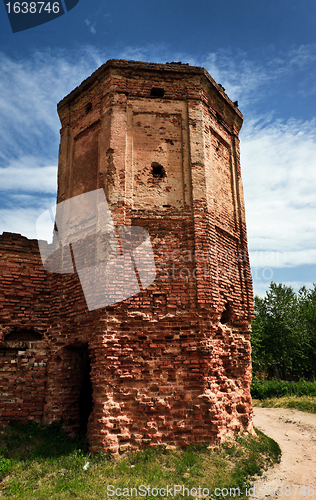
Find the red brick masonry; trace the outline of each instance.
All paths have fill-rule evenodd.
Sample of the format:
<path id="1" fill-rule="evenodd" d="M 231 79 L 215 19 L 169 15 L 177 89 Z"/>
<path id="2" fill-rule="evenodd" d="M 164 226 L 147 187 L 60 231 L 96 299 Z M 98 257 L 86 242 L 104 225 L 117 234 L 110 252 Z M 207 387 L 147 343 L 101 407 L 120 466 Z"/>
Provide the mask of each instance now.
<path id="1" fill-rule="evenodd" d="M 14 420 L 62 421 L 65 429 L 74 432 L 86 429 L 91 450 L 122 451 L 127 448 L 166 443 L 180 446 L 194 442 L 214 442 L 236 433 L 252 430 L 250 334 L 250 322 L 253 317 L 252 283 L 248 256 L 238 137 L 243 115 L 204 69 L 177 63 L 157 64 L 112 60 L 103 65 L 57 106 L 62 125 L 58 177 L 58 202 L 103 187 L 116 225 L 142 226 L 149 232 L 156 262 L 156 279 L 146 290 L 122 302 L 94 311 L 88 310 L 77 274 L 54 274 L 43 269 L 36 241 L 9 232 L 0 236 L 1 278 L 0 303 L 0 413 L 2 421 Z"/>

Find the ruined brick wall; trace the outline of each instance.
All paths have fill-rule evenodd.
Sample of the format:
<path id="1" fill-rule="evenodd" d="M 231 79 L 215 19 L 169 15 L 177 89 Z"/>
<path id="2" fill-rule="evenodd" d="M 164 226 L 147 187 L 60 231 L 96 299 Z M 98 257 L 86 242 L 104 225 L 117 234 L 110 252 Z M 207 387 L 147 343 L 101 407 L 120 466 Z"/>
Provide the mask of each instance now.
<path id="1" fill-rule="evenodd" d="M 162 443 L 182 445 L 195 441 L 212 443 L 235 433 L 252 430 L 250 386 L 251 374 L 250 341 L 250 322 L 253 316 L 252 293 L 240 170 L 238 133 L 242 123 L 242 114 L 204 69 L 178 64 L 162 65 L 121 61 L 109 61 L 58 104 L 58 111 L 62 123 L 58 178 L 58 202 L 103 187 L 116 226 L 142 226 L 149 231 L 156 264 L 156 280 L 146 289 L 124 301 L 93 311 L 88 310 L 77 273 L 64 275 L 48 274 L 49 310 L 43 319 L 46 330 L 43 337 L 47 343 L 47 369 L 43 418 L 45 422 L 62 421 L 65 429 L 72 431 L 87 430 L 91 450 L 109 450 L 116 452 L 130 446 L 137 447 Z"/>
<path id="2" fill-rule="evenodd" d="M 47 351 L 47 342 L 43 339 L 48 329 L 49 293 L 48 274 L 44 269 L 39 255 L 37 240 L 30 240 L 17 234 L 5 233 L 0 237 L 0 280 L 1 284 L 0 301 L 0 420 L 4 422 L 12 420 L 24 421 L 29 420 L 42 421 L 45 399 Z"/>
<path id="3" fill-rule="evenodd" d="M 47 356 L 46 347 L 42 342 L 20 341 L 8 341 L 0 345 L 0 389 L 1 393 L 0 400 L 0 420 L 5 423 L 11 420 L 23 422 L 33 420 L 38 422 L 42 421 L 45 401 L 46 377 L 46 368 Z"/>

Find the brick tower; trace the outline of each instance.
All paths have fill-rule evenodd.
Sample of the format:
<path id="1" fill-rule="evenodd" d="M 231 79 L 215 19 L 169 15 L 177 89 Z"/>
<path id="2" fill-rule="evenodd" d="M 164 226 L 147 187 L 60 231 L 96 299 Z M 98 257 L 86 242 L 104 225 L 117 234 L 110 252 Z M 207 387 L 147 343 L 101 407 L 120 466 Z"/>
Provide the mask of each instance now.
<path id="1" fill-rule="evenodd" d="M 41 320 L 41 334 L 47 350 L 46 381 L 42 417 L 45 422 L 62 420 L 64 427 L 71 430 L 86 429 L 92 452 L 106 449 L 115 452 L 128 448 L 163 443 L 184 445 L 190 442 L 213 442 L 240 432 L 252 432 L 250 385 L 251 377 L 250 322 L 253 317 L 252 285 L 248 255 L 243 194 L 240 168 L 238 134 L 242 124 L 242 113 L 204 69 L 179 63 L 155 64 L 110 59 L 57 105 L 62 126 L 58 176 L 58 203 L 98 189 L 103 189 L 116 227 L 136 226 L 145 228 L 150 236 L 156 267 L 156 278 L 152 284 L 128 299 L 92 311 L 88 310 L 77 274 L 45 274 L 49 291 L 49 308 Z"/>

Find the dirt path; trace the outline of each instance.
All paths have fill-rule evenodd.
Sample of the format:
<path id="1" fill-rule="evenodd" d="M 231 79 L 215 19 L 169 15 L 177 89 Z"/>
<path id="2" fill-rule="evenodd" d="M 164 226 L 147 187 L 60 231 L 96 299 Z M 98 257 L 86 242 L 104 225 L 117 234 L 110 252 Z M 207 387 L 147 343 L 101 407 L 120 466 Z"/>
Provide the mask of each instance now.
<path id="1" fill-rule="evenodd" d="M 316 500 L 316 414 L 312 414 L 290 409 L 272 408 L 263 408 L 255 407 L 254 412 L 254 426 L 279 443 L 282 453 L 281 462 L 270 469 L 260 478 L 255 482 L 255 494 L 252 499 L 263 499 L 267 497 L 282 500 Z"/>

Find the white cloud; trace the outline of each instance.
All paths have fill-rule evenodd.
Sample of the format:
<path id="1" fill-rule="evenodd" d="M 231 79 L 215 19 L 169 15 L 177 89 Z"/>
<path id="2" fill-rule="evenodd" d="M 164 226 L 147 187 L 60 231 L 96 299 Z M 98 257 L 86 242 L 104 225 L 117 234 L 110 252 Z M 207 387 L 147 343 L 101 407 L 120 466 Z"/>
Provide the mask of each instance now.
<path id="1" fill-rule="evenodd" d="M 287 268 L 295 266 L 306 265 L 311 265 L 316 263 L 316 248 L 314 249 L 301 250 L 293 251 L 270 251 L 254 250 L 250 250 L 250 260 L 252 267 L 261 268 Z"/>
<path id="2" fill-rule="evenodd" d="M 79 56 L 61 51 L 54 53 L 50 51 L 37 52 L 27 60 L 12 59 L 0 52 L 0 190 L 1 194 L 0 213 L 0 234 L 4 231 L 20 233 L 31 238 L 36 238 L 35 227 L 36 218 L 47 208 L 46 203 L 47 193 L 56 196 L 57 174 L 57 164 L 60 122 L 57 113 L 57 103 L 104 62 L 100 53 L 90 47 L 82 49 Z M 40 198 L 29 195 L 35 192 L 41 193 Z"/>
<path id="3" fill-rule="evenodd" d="M 5 168 L 0 168 L 0 176 L 1 182 L 0 191 L 38 192 L 41 193 L 57 193 L 57 166 L 34 166 L 39 159 L 31 157 L 32 158 L 20 158 L 20 161 L 14 160 L 12 161 L 11 165 Z"/>
<path id="4" fill-rule="evenodd" d="M 233 49 L 223 49 L 216 52 L 207 54 L 203 59 L 202 64 L 216 81 L 223 85 L 232 101 L 238 100 L 240 107 L 244 112 L 248 110 L 251 114 L 253 104 L 270 96 L 281 92 L 288 96 L 298 94 L 306 97 L 316 92 L 316 83 L 315 72 L 310 69 L 315 63 L 316 57 L 316 44 L 307 44 L 292 48 L 286 52 L 277 52 L 272 46 L 265 48 L 265 52 L 257 55 L 256 59 L 250 59 L 249 54 L 245 51 Z"/>
<path id="5" fill-rule="evenodd" d="M 316 44 L 308 44 L 297 47 L 293 47 L 289 52 L 289 60 L 291 65 L 301 67 L 309 65 L 314 63 L 316 59 Z"/>
<path id="6" fill-rule="evenodd" d="M 0 162 L 5 166 L 6 160 L 26 155 L 37 154 L 45 157 L 51 164 L 51 157 L 56 158 L 58 150 L 58 133 L 60 125 L 57 113 L 57 103 L 102 63 L 97 52 L 88 47 L 81 51 L 80 57 L 74 57 L 75 62 L 72 61 L 72 54 L 60 51 L 57 55 L 49 51 L 35 53 L 32 58 L 25 61 L 11 59 L 0 52 L 0 106 L 1 110 L 0 123 L 1 151 L 0 156 Z M 52 147 L 56 148 L 53 153 Z"/>
<path id="7" fill-rule="evenodd" d="M 85 23 L 88 27 L 91 33 L 95 35 L 96 33 L 96 27 L 95 29 L 96 23 L 91 22 L 88 18 L 87 20 L 86 18 Z"/>
<path id="8" fill-rule="evenodd" d="M 279 121 L 262 124 L 256 123 L 249 123 L 241 135 L 241 158 L 246 208 L 249 247 L 251 251 L 259 250 L 270 252 L 282 252 L 286 254 L 286 260 L 275 267 L 294 266 L 309 263 L 316 263 L 316 200 L 315 196 L 316 188 L 316 120 L 309 122 L 299 122 L 292 119 L 285 123 Z"/>
<path id="9" fill-rule="evenodd" d="M 90 32 L 95 36 L 98 27 L 98 32 L 105 33 L 105 28 L 108 24 L 112 22 L 111 14 L 107 12 L 108 6 L 101 2 L 97 10 L 93 11 L 84 22 L 88 27 Z"/>
<path id="10" fill-rule="evenodd" d="M 313 282 L 293 281 L 283 281 L 282 284 L 288 287 L 292 287 L 295 292 L 299 292 L 298 291 L 303 285 L 305 285 L 307 289 L 311 289 L 315 286 L 313 286 Z M 261 283 L 258 282 L 254 283 L 254 295 L 264 298 L 269 288 L 270 282 L 263 282 Z"/>
<path id="11" fill-rule="evenodd" d="M 233 101 L 238 100 L 240 108 L 246 105 L 262 98 L 266 88 L 271 82 L 275 78 L 274 74 L 270 72 L 264 64 L 258 64 L 258 62 L 251 61 L 246 53 L 241 51 L 234 53 L 230 50 L 224 50 L 208 54 L 203 61 L 203 65 L 216 82 L 223 85 L 226 93 Z"/>
<path id="12" fill-rule="evenodd" d="M 0 218 L 1 222 L 0 231 L 0 235 L 4 232 L 8 232 L 21 234 L 31 239 L 37 239 L 36 224 L 37 219 L 41 214 L 55 203 L 55 197 L 44 199 L 29 197 L 23 195 L 13 198 L 8 209 L 0 208 Z M 17 204 L 13 204 L 15 200 Z"/>

